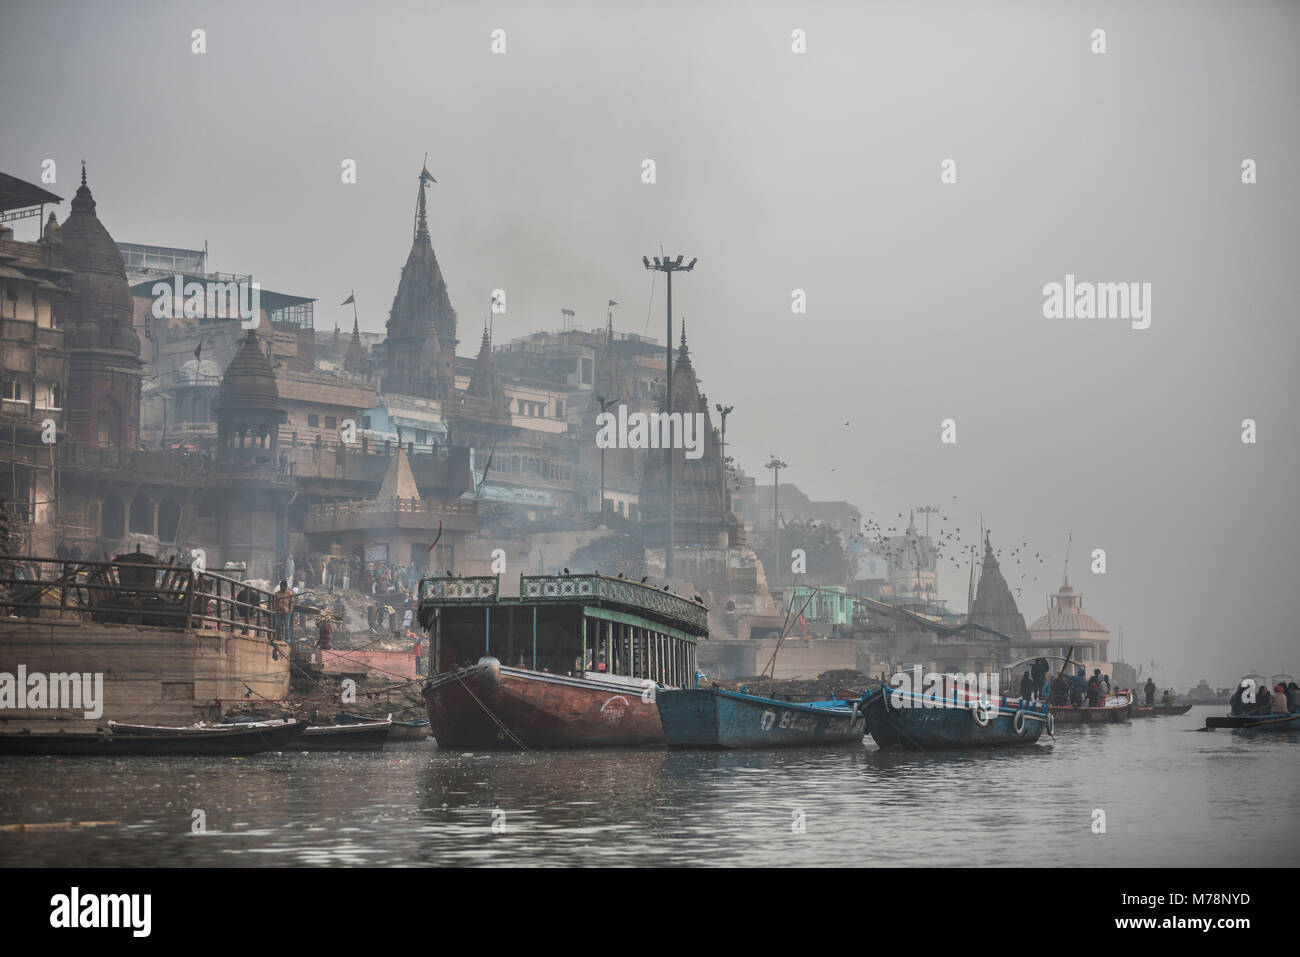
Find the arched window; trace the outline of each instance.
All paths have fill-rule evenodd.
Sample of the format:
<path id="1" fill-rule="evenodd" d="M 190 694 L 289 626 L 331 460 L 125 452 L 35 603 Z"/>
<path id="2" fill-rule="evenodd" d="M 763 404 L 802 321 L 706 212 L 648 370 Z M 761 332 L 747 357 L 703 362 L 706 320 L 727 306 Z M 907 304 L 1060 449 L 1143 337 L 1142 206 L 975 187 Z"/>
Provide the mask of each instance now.
<path id="1" fill-rule="evenodd" d="M 159 504 L 158 513 L 158 537 L 161 542 L 174 542 L 178 531 L 180 515 L 180 506 L 172 496 L 168 493 Z"/>
<path id="2" fill-rule="evenodd" d="M 154 528 L 153 504 L 144 493 L 140 492 L 132 499 L 128 526 L 131 533 L 136 534 L 153 534 Z"/>
<path id="3" fill-rule="evenodd" d="M 106 539 L 114 540 L 123 538 L 125 533 L 124 503 L 119 496 L 111 493 L 104 497 L 102 507 L 102 536 Z"/>

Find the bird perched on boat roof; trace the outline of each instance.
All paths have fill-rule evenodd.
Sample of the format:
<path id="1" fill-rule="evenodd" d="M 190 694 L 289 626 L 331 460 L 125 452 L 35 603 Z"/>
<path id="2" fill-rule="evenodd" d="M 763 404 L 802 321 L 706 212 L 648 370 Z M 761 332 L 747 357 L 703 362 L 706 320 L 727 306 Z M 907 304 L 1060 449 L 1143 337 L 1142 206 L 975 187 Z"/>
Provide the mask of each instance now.
<path id="1" fill-rule="evenodd" d="M 648 578 L 648 574 L 647 576 L 643 576 L 640 580 L 642 584 L 646 583 Z"/>
<path id="2" fill-rule="evenodd" d="M 568 568 L 564 566 L 563 571 L 563 575 L 565 576 L 569 576 L 570 572 Z"/>

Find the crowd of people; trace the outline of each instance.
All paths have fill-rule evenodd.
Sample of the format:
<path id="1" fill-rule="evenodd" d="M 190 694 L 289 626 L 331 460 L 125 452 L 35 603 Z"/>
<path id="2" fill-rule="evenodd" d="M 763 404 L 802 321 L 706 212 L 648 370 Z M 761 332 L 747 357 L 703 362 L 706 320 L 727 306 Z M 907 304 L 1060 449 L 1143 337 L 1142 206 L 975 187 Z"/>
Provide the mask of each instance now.
<path id="1" fill-rule="evenodd" d="M 1230 714 L 1235 715 L 1279 715 L 1300 713 L 1300 685 L 1293 681 L 1286 684 L 1279 683 L 1270 690 L 1267 686 L 1255 687 L 1252 681 L 1243 681 L 1236 690 L 1230 701 Z"/>

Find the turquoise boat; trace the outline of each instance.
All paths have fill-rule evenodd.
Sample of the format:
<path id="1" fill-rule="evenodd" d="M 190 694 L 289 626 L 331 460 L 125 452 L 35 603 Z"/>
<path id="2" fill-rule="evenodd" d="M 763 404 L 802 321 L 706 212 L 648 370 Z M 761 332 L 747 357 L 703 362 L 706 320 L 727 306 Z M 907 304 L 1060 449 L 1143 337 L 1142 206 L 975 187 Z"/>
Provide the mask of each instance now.
<path id="1" fill-rule="evenodd" d="M 1033 745 L 1045 730 L 1052 735 L 1053 719 L 1046 702 L 994 696 L 981 700 L 965 695 L 944 696 L 917 692 L 886 686 L 871 697 L 865 706 L 870 734 L 880 748 L 900 747 L 921 750 L 933 749 Z"/>
<path id="2" fill-rule="evenodd" d="M 666 741 L 671 749 L 728 749 L 814 746 L 861 743 L 866 727 L 863 707 L 870 693 L 857 700 L 834 700 L 802 703 L 784 701 L 713 688 L 696 690 L 659 690 L 656 699 Z"/>

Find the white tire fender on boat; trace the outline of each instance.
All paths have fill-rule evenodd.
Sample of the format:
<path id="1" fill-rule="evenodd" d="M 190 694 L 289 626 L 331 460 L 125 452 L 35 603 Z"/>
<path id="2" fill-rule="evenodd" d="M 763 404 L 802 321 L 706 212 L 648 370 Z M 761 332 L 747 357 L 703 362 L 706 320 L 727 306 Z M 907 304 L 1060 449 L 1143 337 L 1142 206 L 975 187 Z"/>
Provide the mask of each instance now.
<path id="1" fill-rule="evenodd" d="M 1049 737 L 1054 736 L 1054 718 L 1049 709 L 1049 711 L 1045 719 L 1045 729 Z"/>
<path id="2" fill-rule="evenodd" d="M 1027 724 L 1026 713 L 1023 708 L 1016 711 L 1013 721 L 1013 726 L 1015 731 L 1019 736 L 1025 733 Z"/>
<path id="3" fill-rule="evenodd" d="M 977 701 L 971 709 L 972 716 L 976 724 L 981 727 L 987 727 L 990 719 L 990 708 L 986 701 Z"/>

